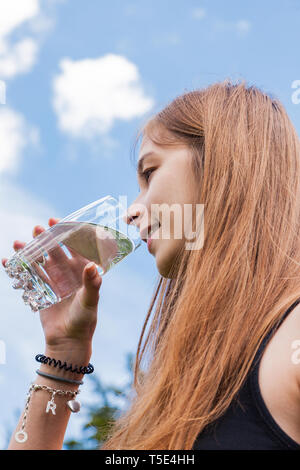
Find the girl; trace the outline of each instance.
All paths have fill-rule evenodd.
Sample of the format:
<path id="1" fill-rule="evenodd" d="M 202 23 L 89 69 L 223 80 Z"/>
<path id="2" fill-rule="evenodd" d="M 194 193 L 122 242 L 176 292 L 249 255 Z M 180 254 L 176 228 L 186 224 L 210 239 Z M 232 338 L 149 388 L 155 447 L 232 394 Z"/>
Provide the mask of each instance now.
<path id="1" fill-rule="evenodd" d="M 227 80 L 202 89 L 188 92 L 176 98 L 141 128 L 142 142 L 138 166 L 139 195 L 128 211 L 128 223 L 135 223 L 155 259 L 159 274 L 159 280 L 141 334 L 136 358 L 134 388 L 130 406 L 115 423 L 102 449 L 300 449 L 300 361 L 297 352 L 300 342 L 300 157 L 299 138 L 281 103 L 253 86 L 247 87 L 245 82 L 234 84 Z M 99 290 L 102 280 L 98 272 L 89 279 L 87 267 L 83 273 L 83 286 L 74 297 L 40 312 L 46 343 L 45 355 L 75 363 L 87 364 L 91 355 L 92 336 L 96 325 Z M 20 444 L 12 437 L 9 449 L 61 449 L 70 412 L 64 405 L 66 397 L 57 397 L 57 414 L 55 419 L 44 411 L 46 403 L 45 393 L 32 394 L 31 410 L 27 417 L 28 440 Z M 174 222 L 168 238 L 163 237 L 163 220 L 156 207 L 162 204 L 193 205 L 204 204 L 205 230 L 204 243 L 195 244 L 196 249 L 187 249 L 186 240 L 174 236 Z M 38 376 L 36 383 L 54 387 L 55 380 Z M 70 372 L 55 371 L 62 378 L 83 378 Z M 153 309 L 154 315 L 144 344 L 145 329 Z M 159 226 L 149 225 L 150 215 L 160 222 Z M 54 369 L 44 363 L 40 369 L 49 373 Z M 70 390 L 71 385 L 58 381 L 57 386 Z M 43 227 L 35 227 L 34 236 L 43 231 Z M 22 248 L 24 244 L 15 241 L 14 249 Z M 50 226 L 58 220 L 49 219 Z M 16 429 L 21 428 L 22 417 Z M 73 383 L 72 391 L 79 387 Z"/>

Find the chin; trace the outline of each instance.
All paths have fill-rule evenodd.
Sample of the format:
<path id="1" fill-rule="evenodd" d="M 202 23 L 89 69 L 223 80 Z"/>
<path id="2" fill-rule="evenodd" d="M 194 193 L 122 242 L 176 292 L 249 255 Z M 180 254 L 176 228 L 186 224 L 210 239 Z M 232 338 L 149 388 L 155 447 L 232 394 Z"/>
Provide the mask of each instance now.
<path id="1" fill-rule="evenodd" d="M 176 259 L 176 255 L 178 254 L 178 240 L 173 240 L 173 244 L 169 242 L 166 247 L 162 246 L 161 245 L 155 254 L 157 268 L 161 276 L 165 277 L 170 279 L 175 278 L 177 270 L 174 263 Z"/>
<path id="2" fill-rule="evenodd" d="M 170 278 L 175 277 L 170 274 L 170 269 L 169 267 L 164 265 L 165 266 L 161 266 L 157 265 L 158 270 L 160 274 L 162 277 L 172 279 Z"/>

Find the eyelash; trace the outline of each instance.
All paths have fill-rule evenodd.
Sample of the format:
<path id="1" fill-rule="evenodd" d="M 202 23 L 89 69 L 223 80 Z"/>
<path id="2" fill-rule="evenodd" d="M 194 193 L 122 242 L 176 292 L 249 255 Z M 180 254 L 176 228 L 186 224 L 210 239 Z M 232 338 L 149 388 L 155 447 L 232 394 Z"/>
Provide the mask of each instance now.
<path id="1" fill-rule="evenodd" d="M 148 172 L 152 172 L 156 169 L 154 168 L 150 168 L 146 170 L 141 173 L 142 178 L 147 182 L 149 181 L 149 177 L 147 180 L 146 174 L 147 176 Z"/>

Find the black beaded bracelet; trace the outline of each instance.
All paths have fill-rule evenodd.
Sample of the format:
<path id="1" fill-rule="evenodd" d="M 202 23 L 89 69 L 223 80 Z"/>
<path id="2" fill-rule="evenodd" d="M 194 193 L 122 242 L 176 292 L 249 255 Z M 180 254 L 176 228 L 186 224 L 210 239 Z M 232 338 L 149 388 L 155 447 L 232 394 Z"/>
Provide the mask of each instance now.
<path id="1" fill-rule="evenodd" d="M 80 365 L 79 370 L 77 365 L 73 368 L 73 364 L 67 365 L 66 361 L 63 363 L 59 360 L 54 359 L 41 354 L 39 354 L 35 356 L 36 361 L 41 363 L 50 365 L 51 367 L 52 363 L 54 367 L 59 367 L 59 369 L 63 369 L 67 371 L 70 371 L 74 373 L 83 374 L 91 374 L 94 370 L 94 369 L 93 365 L 89 363 L 88 366 L 81 366 Z"/>

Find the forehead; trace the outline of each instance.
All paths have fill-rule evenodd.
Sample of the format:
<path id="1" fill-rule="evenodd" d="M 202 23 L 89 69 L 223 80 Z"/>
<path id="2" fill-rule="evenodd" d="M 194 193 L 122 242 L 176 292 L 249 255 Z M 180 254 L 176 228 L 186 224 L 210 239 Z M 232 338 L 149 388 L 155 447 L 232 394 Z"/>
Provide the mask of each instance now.
<path id="1" fill-rule="evenodd" d="M 151 153 L 155 156 L 159 156 L 164 159 L 168 159 L 169 156 L 173 156 L 177 154 L 185 154 L 189 152 L 189 148 L 181 142 L 177 142 L 172 144 L 167 144 L 161 145 L 157 144 L 147 136 L 145 136 L 142 141 L 139 154 L 138 163 L 141 161 L 146 154 Z"/>
<path id="2" fill-rule="evenodd" d="M 162 148 L 162 147 L 157 144 L 150 139 L 147 135 L 144 135 L 144 136 L 141 143 L 140 152 L 140 156 L 144 155 L 145 153 L 152 152 L 158 152 L 163 149 Z"/>

